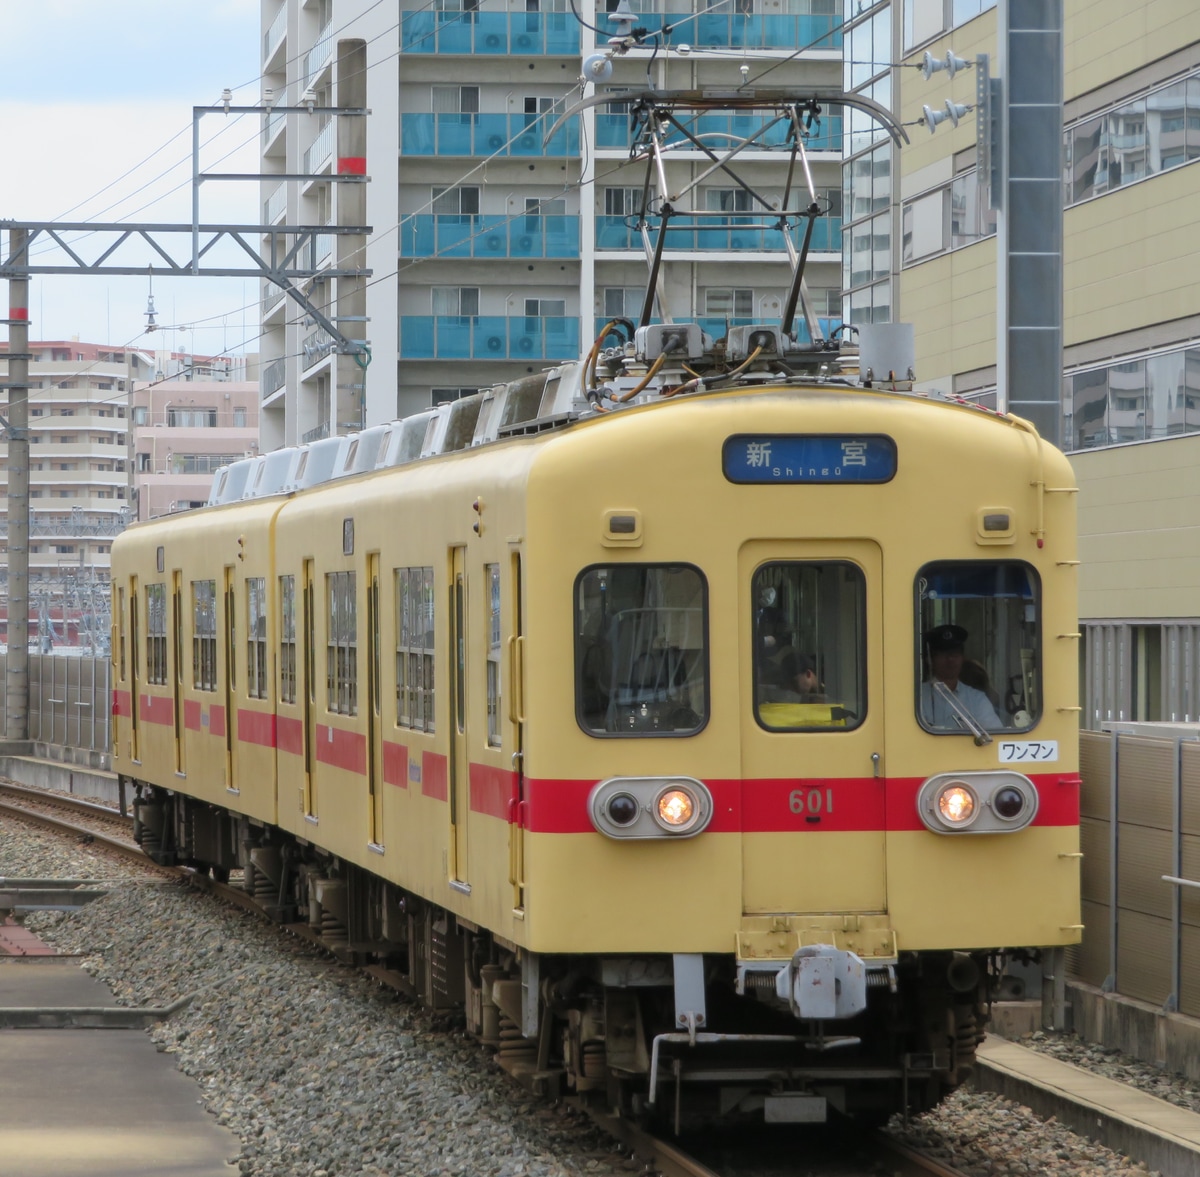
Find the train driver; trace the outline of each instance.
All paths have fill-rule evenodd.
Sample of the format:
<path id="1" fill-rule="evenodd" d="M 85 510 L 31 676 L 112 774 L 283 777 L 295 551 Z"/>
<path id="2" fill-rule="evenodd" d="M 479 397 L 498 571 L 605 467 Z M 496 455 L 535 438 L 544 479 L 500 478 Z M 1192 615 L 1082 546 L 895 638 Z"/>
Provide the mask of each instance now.
<path id="1" fill-rule="evenodd" d="M 961 626 L 948 624 L 926 631 L 923 642 L 927 654 L 930 680 L 921 684 L 921 716 L 930 727 L 962 731 L 965 726 L 941 693 L 934 690 L 933 680 L 940 681 L 953 693 L 957 702 L 986 730 L 997 730 L 1005 726 L 988 696 L 984 692 L 961 681 L 968 632 Z"/>

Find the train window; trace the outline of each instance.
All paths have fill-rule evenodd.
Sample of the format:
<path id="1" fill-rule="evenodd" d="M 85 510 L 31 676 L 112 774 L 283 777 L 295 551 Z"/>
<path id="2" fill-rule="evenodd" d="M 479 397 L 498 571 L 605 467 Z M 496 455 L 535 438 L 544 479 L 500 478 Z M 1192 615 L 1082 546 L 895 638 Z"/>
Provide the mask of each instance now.
<path id="1" fill-rule="evenodd" d="M 396 667 L 396 725 L 429 732 L 434 731 L 434 595 L 433 572 L 431 567 L 396 568 L 397 634 Z"/>
<path id="2" fill-rule="evenodd" d="M 589 568 L 579 575 L 575 588 L 575 667 L 577 720 L 584 731 L 597 736 L 687 736 L 702 729 L 708 716 L 706 581 L 696 568 L 683 565 L 622 564 Z"/>
<path id="3" fill-rule="evenodd" d="M 146 648 L 147 668 L 147 682 L 153 684 L 166 684 L 167 680 L 166 592 L 164 582 L 146 585 L 147 615 L 147 644 Z"/>
<path id="4" fill-rule="evenodd" d="M 327 708 L 329 712 L 348 715 L 357 715 L 357 686 L 356 575 L 353 571 L 326 574 L 327 612 Z"/>
<path id="5" fill-rule="evenodd" d="M 1041 716 L 1040 584 L 1034 568 L 1011 560 L 933 563 L 921 569 L 916 580 L 917 633 L 918 637 L 916 712 L 921 726 L 934 733 L 979 735 L 984 731 L 1018 731 L 1030 729 Z"/>
<path id="6" fill-rule="evenodd" d="M 217 674 L 216 617 L 216 603 L 215 580 L 192 581 L 193 625 L 193 684 L 196 690 L 215 691 Z"/>
<path id="7" fill-rule="evenodd" d="M 265 578 L 246 578 L 247 608 L 247 693 L 249 697 L 262 699 L 268 696 L 267 670 L 266 595 Z"/>
<path id="8" fill-rule="evenodd" d="M 862 569 L 846 561 L 790 562 L 765 563 L 756 570 L 752 583 L 754 647 L 753 652 L 755 717 L 763 727 L 773 731 L 849 730 L 860 726 L 866 714 L 866 582 Z"/>
<path id="9" fill-rule="evenodd" d="M 501 632 L 500 609 L 500 583 L 499 564 L 489 564 L 484 566 L 484 574 L 487 585 L 488 633 L 487 676 L 486 688 L 487 702 L 487 736 L 489 746 L 497 747 L 501 745 L 500 721 L 501 707 Z"/>
<path id="10" fill-rule="evenodd" d="M 296 600 L 294 575 L 279 576 L 280 598 L 280 681 L 279 696 L 281 702 L 294 704 L 296 700 Z"/>

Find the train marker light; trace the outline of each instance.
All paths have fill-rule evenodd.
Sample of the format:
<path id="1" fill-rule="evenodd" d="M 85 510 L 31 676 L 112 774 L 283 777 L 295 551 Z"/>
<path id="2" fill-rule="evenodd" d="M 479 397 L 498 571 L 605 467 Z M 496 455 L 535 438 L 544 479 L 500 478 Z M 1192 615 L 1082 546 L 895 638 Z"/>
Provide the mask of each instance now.
<path id="1" fill-rule="evenodd" d="M 1025 798 L 1019 790 L 1011 786 L 1005 786 L 998 790 L 993 797 L 991 804 L 994 811 L 1003 819 L 1012 820 L 1020 816 L 1025 807 Z"/>
<path id="2" fill-rule="evenodd" d="M 593 828 L 612 839 L 657 840 L 686 839 L 705 831 L 713 816 L 714 805 L 711 793 L 701 781 L 690 777 L 622 777 L 609 778 L 595 785 L 588 796 L 588 812 Z"/>
<path id="3" fill-rule="evenodd" d="M 607 803 L 607 814 L 614 823 L 620 826 L 627 826 L 637 819 L 640 808 L 636 800 L 630 794 L 622 792 L 612 796 Z"/>
<path id="4" fill-rule="evenodd" d="M 1009 769 L 977 772 L 937 774 L 924 782 L 917 794 L 917 810 L 923 825 L 934 834 L 1009 834 L 1025 828 L 1034 820 L 1038 809 L 1038 790 L 1028 777 Z"/>

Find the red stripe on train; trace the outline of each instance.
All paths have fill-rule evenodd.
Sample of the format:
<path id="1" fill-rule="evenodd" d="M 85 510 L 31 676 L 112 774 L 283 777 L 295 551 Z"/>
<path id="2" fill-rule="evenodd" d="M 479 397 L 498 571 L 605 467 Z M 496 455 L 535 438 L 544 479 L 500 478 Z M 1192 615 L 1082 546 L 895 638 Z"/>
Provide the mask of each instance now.
<path id="1" fill-rule="evenodd" d="M 239 708 L 237 712 L 237 733 L 239 741 L 272 748 L 276 747 L 276 717 L 274 713 Z"/>
<path id="2" fill-rule="evenodd" d="M 304 735 L 303 722 L 299 719 L 281 715 L 276 716 L 276 727 L 277 747 L 281 751 L 297 755 L 303 755 L 304 749 Z"/>
<path id="3" fill-rule="evenodd" d="M 146 722 L 170 726 L 174 725 L 174 703 L 171 697 L 148 695 L 139 695 L 139 718 Z"/>
<path id="4" fill-rule="evenodd" d="M 426 751 L 422 753 L 421 782 L 422 794 L 445 802 L 448 798 L 448 766 L 447 757 L 441 754 Z"/>
<path id="5" fill-rule="evenodd" d="M 705 780 L 714 800 L 714 814 L 708 830 L 727 833 L 872 831 L 889 832 L 918 831 L 924 829 L 916 810 L 916 795 L 925 778 L 843 778 L 793 779 Z M 523 825 L 533 833 L 584 833 L 593 831 L 586 804 L 595 782 L 584 780 L 527 778 Z M 1039 791 L 1039 807 L 1035 826 L 1077 826 L 1079 819 L 1079 777 L 1042 774 L 1030 778 Z"/>
<path id="6" fill-rule="evenodd" d="M 505 820 L 511 820 L 510 814 L 516 814 L 510 803 L 516 800 L 516 776 L 509 770 L 471 762 L 469 775 L 470 811 Z"/>
<path id="7" fill-rule="evenodd" d="M 317 724 L 315 730 L 314 751 L 318 761 L 344 770 L 362 775 L 366 773 L 367 744 L 365 734 L 338 728 L 331 725 Z"/>
<path id="8" fill-rule="evenodd" d="M 114 689 L 112 693 L 112 714 L 119 717 L 132 717 L 132 710 L 131 695 L 129 691 L 120 690 Z"/>
<path id="9" fill-rule="evenodd" d="M 209 708 L 209 731 L 211 735 L 223 737 L 226 735 L 226 710 L 225 705 L 211 704 Z"/>
<path id="10" fill-rule="evenodd" d="M 200 731 L 202 727 L 202 707 L 199 701 L 191 700 L 184 700 L 184 727 L 189 730 Z"/>
<path id="11" fill-rule="evenodd" d="M 382 769 L 384 782 L 402 788 L 408 788 L 408 751 L 407 746 L 384 740 L 382 744 Z"/>

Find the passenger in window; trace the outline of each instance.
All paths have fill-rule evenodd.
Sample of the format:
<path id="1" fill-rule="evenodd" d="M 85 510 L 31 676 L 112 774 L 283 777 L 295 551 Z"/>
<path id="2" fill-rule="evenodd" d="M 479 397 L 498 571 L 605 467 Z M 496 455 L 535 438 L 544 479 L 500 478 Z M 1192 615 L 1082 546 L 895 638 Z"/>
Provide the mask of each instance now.
<path id="1" fill-rule="evenodd" d="M 759 662 L 760 696 L 764 701 L 786 701 L 825 702 L 814 658 L 795 649 L 791 643 L 782 612 L 776 607 L 768 607 L 761 610 L 759 622 Z"/>
<path id="2" fill-rule="evenodd" d="M 921 685 L 921 716 L 930 727 L 963 731 L 964 725 L 947 700 L 934 687 L 934 681 L 942 682 L 966 712 L 986 730 L 996 730 L 1005 727 L 987 693 L 963 681 L 966 642 L 969 635 L 963 627 L 951 624 L 939 626 L 924 633 L 924 646 L 927 655 L 930 679 Z"/>

